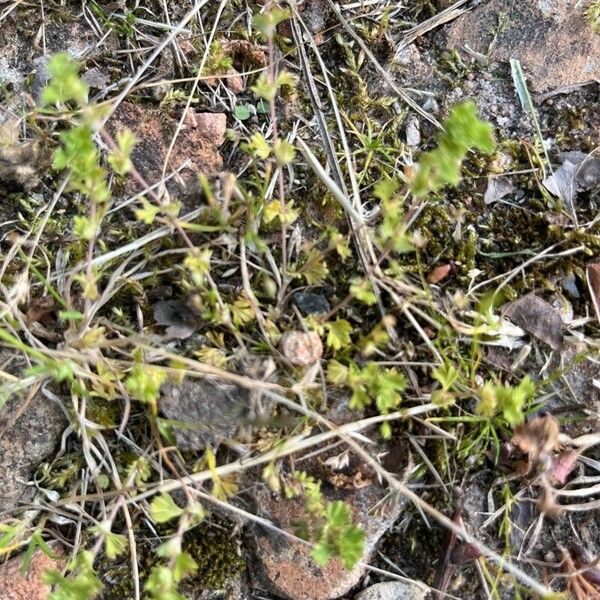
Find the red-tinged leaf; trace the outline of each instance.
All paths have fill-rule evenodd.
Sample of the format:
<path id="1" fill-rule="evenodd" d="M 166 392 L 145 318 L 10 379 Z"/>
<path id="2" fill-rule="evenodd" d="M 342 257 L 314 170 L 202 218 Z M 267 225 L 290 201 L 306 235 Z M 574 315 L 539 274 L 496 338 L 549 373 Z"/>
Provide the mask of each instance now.
<path id="1" fill-rule="evenodd" d="M 576 466 L 579 455 L 579 452 L 575 450 L 569 450 L 558 455 L 553 458 L 550 476 L 553 483 L 562 485 L 565 484 L 569 476 Z"/>
<path id="2" fill-rule="evenodd" d="M 458 565 L 462 565 L 470 563 L 476 560 L 482 556 L 481 552 L 475 545 L 466 543 L 461 543 L 454 548 L 452 552 L 451 559 L 452 564 Z"/>

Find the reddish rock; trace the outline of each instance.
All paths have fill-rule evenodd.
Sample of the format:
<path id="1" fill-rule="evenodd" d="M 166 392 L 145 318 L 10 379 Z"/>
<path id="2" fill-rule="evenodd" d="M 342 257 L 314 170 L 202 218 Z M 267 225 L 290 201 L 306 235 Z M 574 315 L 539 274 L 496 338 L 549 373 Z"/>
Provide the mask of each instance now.
<path id="1" fill-rule="evenodd" d="M 490 0 L 458 18 L 448 29 L 448 47 L 462 49 L 468 46 L 471 50 L 488 55 L 494 60 L 507 61 L 512 58 L 520 60 L 534 89 L 539 92 L 544 92 L 552 89 L 581 84 L 600 78 L 600 35 L 594 33 L 583 13 L 585 3 L 575 3 L 571 0 Z M 501 28 L 498 23 L 506 23 Z"/>
<path id="2" fill-rule="evenodd" d="M 324 567 L 319 567 L 311 557 L 311 547 L 289 539 L 270 531 L 257 539 L 258 555 L 266 581 L 276 595 L 293 600 L 328 600 L 341 597 L 359 582 L 365 571 L 364 567 L 358 564 L 350 571 L 345 569 L 340 560 L 332 560 Z M 324 490 L 326 500 L 343 500 L 351 507 L 356 522 L 364 528 L 366 534 L 365 545 L 362 561 L 369 562 L 381 537 L 392 525 L 399 515 L 402 503 L 393 501 L 379 512 L 377 508 L 387 492 L 375 482 L 358 489 L 352 487 L 347 490 L 332 489 Z M 265 491 L 258 500 L 265 514 L 283 530 L 293 533 L 295 521 L 306 520 L 306 510 L 301 499 L 284 500 L 278 497 L 273 497 Z"/>
<path id="3" fill-rule="evenodd" d="M 44 583 L 43 576 L 46 571 L 57 568 L 57 563 L 42 552 L 38 550 L 34 554 L 32 558 L 30 568 L 24 576 L 21 572 L 21 557 L 16 557 L 0 565 L 0 598 L 3 600 L 46 600 L 50 592 L 49 586 Z"/>
<path id="4" fill-rule="evenodd" d="M 224 80 L 229 90 L 236 94 L 241 93 L 245 91 L 246 87 L 244 80 L 240 73 L 234 68 L 228 70 L 226 78 Z"/>
<path id="5" fill-rule="evenodd" d="M 226 115 L 222 113 L 198 113 L 187 115 L 185 126 L 180 132 L 172 152 L 166 174 L 170 173 L 187 164 L 180 172 L 177 181 L 171 180 L 167 186 L 172 194 L 185 196 L 198 191 L 199 187 L 197 179 L 199 173 L 212 174 L 220 169 L 223 161 L 217 148 L 223 143 L 226 129 Z M 129 128 L 135 134 L 137 141 L 132 154 L 133 164 L 149 186 L 160 180 L 167 152 L 179 121 L 168 116 L 163 111 L 127 102 L 123 102 L 108 123 L 108 130 L 113 135 L 121 129 Z M 126 183 L 126 192 L 132 194 L 142 191 L 143 187 L 130 176 Z"/>
<path id="6" fill-rule="evenodd" d="M 366 534 L 362 558 L 352 570 L 346 570 L 339 560 L 330 560 L 325 567 L 319 567 L 311 557 L 312 548 L 301 542 L 288 538 L 273 530 L 261 529 L 256 544 L 260 574 L 276 596 L 296 600 L 328 600 L 341 597 L 359 582 L 366 569 L 359 563 L 369 563 L 381 538 L 395 522 L 405 504 L 404 499 L 389 495 L 387 489 L 378 482 L 377 475 L 353 453 L 337 447 L 301 463 L 301 468 L 321 482 L 321 489 L 325 503 L 340 500 L 346 503 L 352 511 L 354 523 L 361 526 Z M 286 532 L 294 534 L 296 523 L 308 519 L 303 498 L 285 499 L 264 489 L 257 494 L 256 501 L 261 514 Z M 370 447 L 371 455 L 395 455 L 394 465 L 383 464 L 386 468 L 402 479 L 409 463 L 409 453 L 405 446 L 395 448 L 386 443 Z M 361 432 L 375 440 L 379 437 L 375 430 Z M 340 422 L 347 420 L 340 416 Z"/>

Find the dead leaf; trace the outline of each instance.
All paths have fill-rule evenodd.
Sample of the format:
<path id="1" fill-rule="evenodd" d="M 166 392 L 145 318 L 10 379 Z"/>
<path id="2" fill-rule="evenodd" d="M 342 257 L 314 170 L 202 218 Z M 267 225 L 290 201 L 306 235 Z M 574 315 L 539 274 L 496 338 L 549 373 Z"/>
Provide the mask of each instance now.
<path id="1" fill-rule="evenodd" d="M 555 170 L 553 174 L 543 180 L 543 184 L 549 192 L 563 200 L 569 207 L 573 206 L 576 196 L 579 191 L 591 189 L 600 183 L 600 158 L 578 151 L 563 153 L 560 156 L 562 163 L 559 168 Z"/>
<path id="2" fill-rule="evenodd" d="M 196 331 L 200 324 L 199 318 L 195 311 L 184 301 L 180 299 L 175 299 L 158 302 L 154 306 L 154 318 L 157 324 L 167 326 L 166 332 L 167 336 L 179 339 L 185 339 L 191 336 Z"/>
<path id="3" fill-rule="evenodd" d="M 427 282 L 434 284 L 439 282 L 446 278 L 450 273 L 452 268 L 450 264 L 442 264 L 434 267 L 427 277 Z"/>
<path id="4" fill-rule="evenodd" d="M 531 293 L 503 307 L 503 316 L 555 350 L 561 350 L 564 341 L 563 330 L 564 323 L 559 312 L 548 303 L 534 294 Z"/>
<path id="5" fill-rule="evenodd" d="M 551 415 L 545 415 L 540 417 L 536 417 L 525 423 L 517 428 L 511 440 L 512 444 L 529 456 L 529 458 L 534 460 L 542 455 L 546 455 L 551 452 L 558 446 L 559 432 L 559 425 L 557 419 Z"/>
<path id="6" fill-rule="evenodd" d="M 510 194 L 514 193 L 516 189 L 508 179 L 504 177 L 494 177 L 488 179 L 488 182 L 486 190 L 484 194 L 484 203 L 488 205 L 498 201 Z"/>
<path id="7" fill-rule="evenodd" d="M 29 324 L 36 322 L 40 323 L 46 327 L 52 326 L 56 324 L 56 311 L 57 307 L 54 300 L 51 296 L 45 296 L 40 298 L 36 298 L 31 301 L 27 309 L 26 316 L 28 325 Z"/>
<path id="8" fill-rule="evenodd" d="M 589 291 L 596 313 L 597 318 L 600 322 L 600 263 L 591 263 L 587 265 L 586 276 Z"/>

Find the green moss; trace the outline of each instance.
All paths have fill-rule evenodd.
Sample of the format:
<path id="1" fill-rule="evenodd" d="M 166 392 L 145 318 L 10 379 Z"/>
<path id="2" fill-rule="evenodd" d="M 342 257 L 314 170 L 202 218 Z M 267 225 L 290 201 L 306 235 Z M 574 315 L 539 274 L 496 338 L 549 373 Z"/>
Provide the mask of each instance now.
<path id="1" fill-rule="evenodd" d="M 221 590 L 230 581 L 245 570 L 246 563 L 239 551 L 239 537 L 231 534 L 232 524 L 222 520 L 213 520 L 202 524 L 186 533 L 184 537 L 183 550 L 189 553 L 198 564 L 198 571 L 181 585 L 181 593 L 193 593 L 196 598 L 202 589 Z M 134 588 L 129 561 L 122 558 L 115 561 L 109 561 L 102 557 L 97 564 L 99 575 L 105 586 L 102 596 L 103 600 L 131 600 L 134 596 Z M 142 588 L 154 566 L 162 560 L 154 552 L 154 545 L 145 538 L 138 536 L 137 554 Z M 172 532 L 163 526 L 158 533 L 167 536 Z"/>

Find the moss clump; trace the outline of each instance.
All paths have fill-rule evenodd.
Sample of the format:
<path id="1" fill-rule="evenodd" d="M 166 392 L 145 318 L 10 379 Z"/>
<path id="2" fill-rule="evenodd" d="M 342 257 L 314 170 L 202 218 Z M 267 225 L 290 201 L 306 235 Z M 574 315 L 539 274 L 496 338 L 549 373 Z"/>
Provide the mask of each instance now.
<path id="1" fill-rule="evenodd" d="M 184 581 L 183 588 L 190 587 L 197 589 L 198 585 L 202 587 L 217 590 L 223 588 L 227 582 L 242 572 L 245 568 L 245 561 L 239 551 L 239 538 L 231 533 L 231 524 L 222 522 L 211 525 L 202 525 L 191 531 L 184 537 L 183 549 L 191 555 L 198 565 L 198 570 L 192 579 Z"/>
<path id="2" fill-rule="evenodd" d="M 246 563 L 239 551 L 239 537 L 231 534 L 232 524 L 222 520 L 213 520 L 203 523 L 185 534 L 183 544 L 183 550 L 189 553 L 197 563 L 198 569 L 196 573 L 181 584 L 180 591 L 183 595 L 194 592 L 192 597 L 197 597 L 202 589 L 220 590 L 226 587 L 227 583 L 244 571 Z M 109 561 L 102 557 L 97 565 L 99 576 L 105 586 L 102 595 L 102 600 L 129 600 L 134 598 L 134 588 L 129 561 L 122 558 L 115 561 Z M 140 536 L 137 545 L 138 563 L 142 587 L 155 566 L 163 560 L 154 553 L 154 543 Z M 167 536 L 172 532 L 167 528 L 161 527 L 158 533 Z"/>

